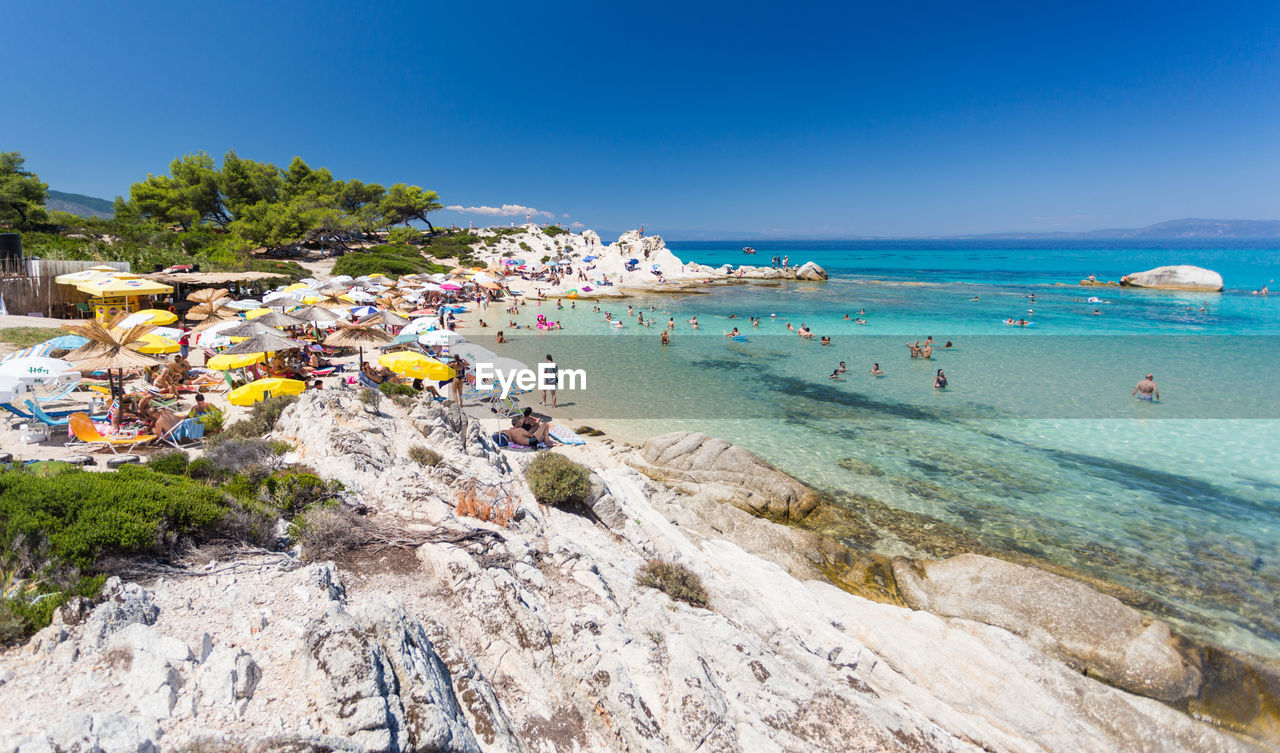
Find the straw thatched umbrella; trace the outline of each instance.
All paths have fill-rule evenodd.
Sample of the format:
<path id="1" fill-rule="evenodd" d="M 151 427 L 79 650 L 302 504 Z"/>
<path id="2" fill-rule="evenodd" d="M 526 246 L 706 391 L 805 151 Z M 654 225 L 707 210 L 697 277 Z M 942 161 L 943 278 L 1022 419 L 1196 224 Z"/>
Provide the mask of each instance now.
<path id="1" fill-rule="evenodd" d="M 252 337 L 264 334 L 280 334 L 279 331 L 267 325 L 259 323 L 257 320 L 248 320 L 236 326 L 223 330 L 219 330 L 218 334 L 228 337 Z"/>
<path id="2" fill-rule="evenodd" d="M 324 322 L 337 321 L 344 318 L 330 309 L 317 305 L 312 305 L 292 311 L 289 315 L 308 322 Z"/>
<path id="3" fill-rule="evenodd" d="M 275 311 L 256 317 L 251 320 L 274 328 L 298 326 L 308 323 L 305 319 L 301 319 L 289 314 Z"/>
<path id="4" fill-rule="evenodd" d="M 344 322 L 339 322 L 340 329 L 329 335 L 324 341 L 325 345 L 337 347 L 357 347 L 359 351 L 359 360 L 363 364 L 363 346 L 378 346 L 391 342 L 393 338 L 383 330 L 378 328 L 375 323 L 367 323 L 348 324 Z"/>
<path id="5" fill-rule="evenodd" d="M 294 307 L 303 305 L 303 301 L 297 299 L 291 296 L 284 295 L 270 299 L 269 301 L 264 301 L 264 306 L 270 308 L 278 308 L 282 309 L 290 307 Z"/>
<path id="6" fill-rule="evenodd" d="M 209 303 L 216 300 L 229 296 L 229 291 L 224 288 L 205 288 L 190 293 L 185 300 L 199 304 Z"/>
<path id="7" fill-rule="evenodd" d="M 287 337 L 275 331 L 270 331 L 253 336 L 224 351 L 222 355 L 252 354 L 273 352 L 303 348 L 307 344 Z"/>
<path id="8" fill-rule="evenodd" d="M 380 324 L 384 326 L 403 326 L 409 323 L 408 319 L 390 310 L 384 309 L 360 319 L 358 324 Z"/>
<path id="9" fill-rule="evenodd" d="M 163 364 L 164 360 L 140 352 L 131 346 L 141 342 L 141 338 L 156 328 L 152 325 L 143 324 L 118 332 L 111 331 L 110 326 L 124 319 L 120 315 L 105 327 L 98 320 L 89 320 L 83 323 L 61 325 L 63 330 L 87 338 L 89 342 L 64 356 L 64 360 L 75 363 L 81 371 L 106 370 L 110 389 L 113 397 L 119 397 L 123 392 L 123 370 Z M 111 372 L 119 370 L 118 382 Z"/>

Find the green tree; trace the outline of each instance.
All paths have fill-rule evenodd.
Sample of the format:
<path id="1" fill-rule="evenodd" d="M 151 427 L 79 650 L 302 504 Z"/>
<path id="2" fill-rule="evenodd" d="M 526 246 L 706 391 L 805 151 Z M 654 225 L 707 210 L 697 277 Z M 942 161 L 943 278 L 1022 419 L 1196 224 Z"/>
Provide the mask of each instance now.
<path id="1" fill-rule="evenodd" d="M 25 159 L 20 152 L 0 152 L 0 224 L 24 228 L 47 219 L 44 204 L 47 194 L 47 185 L 39 180 L 38 175 L 24 169 Z"/>
<path id="2" fill-rule="evenodd" d="M 428 218 L 428 214 L 443 208 L 435 191 L 425 190 L 418 186 L 411 186 L 401 183 L 391 185 L 382 201 L 380 207 L 386 225 L 406 224 L 415 219 L 423 221 L 433 233 L 434 227 Z"/>

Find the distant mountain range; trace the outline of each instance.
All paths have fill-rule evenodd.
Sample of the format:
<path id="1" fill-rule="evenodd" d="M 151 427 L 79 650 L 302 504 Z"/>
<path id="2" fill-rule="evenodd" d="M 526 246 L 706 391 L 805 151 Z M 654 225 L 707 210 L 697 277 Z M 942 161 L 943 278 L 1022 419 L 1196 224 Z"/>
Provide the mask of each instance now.
<path id="1" fill-rule="evenodd" d="M 1257 239 L 1280 238 L 1280 220 L 1238 220 L 1187 218 L 1167 221 L 1140 228 L 1124 229 L 1105 229 L 1080 232 L 1023 233 L 999 233 L 959 236 L 954 237 L 977 239 L 1203 239 L 1221 238 L 1228 239 Z"/>
<path id="2" fill-rule="evenodd" d="M 114 215 L 114 202 L 103 199 L 79 194 L 48 190 L 45 205 L 49 211 L 61 211 L 83 217 L 91 217 L 109 219 Z"/>

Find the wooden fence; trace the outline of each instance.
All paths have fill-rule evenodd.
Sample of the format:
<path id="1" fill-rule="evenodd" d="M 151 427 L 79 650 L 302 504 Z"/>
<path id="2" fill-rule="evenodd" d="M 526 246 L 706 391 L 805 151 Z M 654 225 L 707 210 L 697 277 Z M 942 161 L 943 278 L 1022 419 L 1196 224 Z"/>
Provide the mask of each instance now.
<path id="1" fill-rule="evenodd" d="M 67 318 L 86 317 L 84 313 L 77 313 L 76 304 L 89 302 L 90 297 L 73 286 L 55 283 L 55 278 L 60 275 L 79 271 L 103 264 L 125 271 L 130 268 L 127 262 L 69 261 L 59 260 L 20 259 L 7 261 L 0 266 L 0 299 L 8 313 L 14 315 L 27 315 L 34 314 L 48 317 Z"/>

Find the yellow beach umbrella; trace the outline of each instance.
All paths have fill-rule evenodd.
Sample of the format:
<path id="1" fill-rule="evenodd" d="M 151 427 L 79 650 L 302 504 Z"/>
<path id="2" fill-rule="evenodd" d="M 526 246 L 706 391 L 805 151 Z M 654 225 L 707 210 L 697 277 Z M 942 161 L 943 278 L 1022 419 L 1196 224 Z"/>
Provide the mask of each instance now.
<path id="1" fill-rule="evenodd" d="M 273 312 L 273 309 L 269 308 L 255 308 L 244 313 L 246 319 L 253 319 Z"/>
<path id="2" fill-rule="evenodd" d="M 378 359 L 379 364 L 402 376 L 418 379 L 441 381 L 454 378 L 455 374 L 453 369 L 441 362 L 430 358 L 422 354 L 406 351 L 382 354 Z"/>
<path id="3" fill-rule="evenodd" d="M 254 354 L 233 354 L 229 355 L 225 354 L 219 355 L 207 361 L 206 367 L 214 370 L 223 371 L 246 367 L 262 361 L 265 356 L 261 353 Z"/>
<path id="4" fill-rule="evenodd" d="M 76 285 L 77 289 L 94 297 L 138 296 L 145 295 L 156 295 L 174 292 L 172 287 L 133 275 L 118 273 L 108 277 L 82 282 Z"/>
<path id="5" fill-rule="evenodd" d="M 144 335 L 137 341 L 141 344 L 135 349 L 142 353 L 151 354 L 166 354 L 178 352 L 181 349 L 179 343 L 171 339 L 153 333 Z"/>
<path id="6" fill-rule="evenodd" d="M 130 318 L 125 321 L 135 318 L 139 321 L 158 326 L 164 326 L 176 322 L 178 318 L 176 313 L 160 309 L 144 309 L 130 314 Z"/>
<path id="7" fill-rule="evenodd" d="M 286 292 L 302 289 L 308 287 L 305 283 L 298 282 L 285 287 L 283 290 Z"/>
<path id="8" fill-rule="evenodd" d="M 228 402 L 234 405 L 243 406 L 252 405 L 275 395 L 296 395 L 302 393 L 305 389 L 305 383 L 298 380 L 272 377 L 255 381 L 235 389 L 228 393 Z"/>

